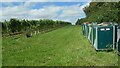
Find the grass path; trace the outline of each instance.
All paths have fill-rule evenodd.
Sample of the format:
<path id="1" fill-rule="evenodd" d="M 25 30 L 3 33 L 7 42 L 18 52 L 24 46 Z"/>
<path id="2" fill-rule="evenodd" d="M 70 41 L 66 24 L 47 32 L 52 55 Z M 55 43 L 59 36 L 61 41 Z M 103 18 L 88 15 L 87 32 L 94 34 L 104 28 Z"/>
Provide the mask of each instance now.
<path id="1" fill-rule="evenodd" d="M 37 34 L 37 35 L 30 38 L 26 38 L 25 36 L 17 36 L 13 37 L 3 38 L 3 44 L 2 42 L 3 50 L 3 66 L 97 66 L 111 66 L 118 65 L 117 60 L 118 62 L 118 58 L 117 56 L 114 52 L 96 52 L 94 48 L 91 45 L 87 39 L 82 35 L 81 31 L 81 27 L 79 26 L 67 26 L 62 28 L 43 34 Z"/>

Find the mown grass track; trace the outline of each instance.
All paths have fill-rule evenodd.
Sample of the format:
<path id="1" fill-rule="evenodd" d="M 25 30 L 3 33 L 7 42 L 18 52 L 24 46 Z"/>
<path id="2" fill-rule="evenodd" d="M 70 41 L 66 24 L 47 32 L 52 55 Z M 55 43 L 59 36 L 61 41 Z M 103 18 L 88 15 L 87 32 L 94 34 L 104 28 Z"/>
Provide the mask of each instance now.
<path id="1" fill-rule="evenodd" d="M 89 42 L 82 34 L 81 27 L 79 26 L 68 26 L 61 28 L 47 33 L 41 34 L 37 34 L 37 35 L 30 38 L 26 38 L 24 35 L 11 37 L 6 37 L 2 38 L 2 42 L 3 66 L 114 66 L 118 65 L 118 57 L 115 51 L 109 52 L 104 51 L 96 52 L 92 45 Z"/>

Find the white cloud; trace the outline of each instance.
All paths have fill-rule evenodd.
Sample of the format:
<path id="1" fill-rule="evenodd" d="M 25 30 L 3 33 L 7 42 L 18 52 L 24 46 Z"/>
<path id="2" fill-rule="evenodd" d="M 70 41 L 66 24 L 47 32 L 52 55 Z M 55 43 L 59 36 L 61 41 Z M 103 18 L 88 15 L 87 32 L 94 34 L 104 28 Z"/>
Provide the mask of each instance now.
<path id="1" fill-rule="evenodd" d="M 120 0 L 3 0 L 0 2 L 91 2 L 89 1 L 98 2 L 119 2 Z"/>
<path id="2" fill-rule="evenodd" d="M 88 2 L 92 0 L 28 0 L 26 1 L 33 2 Z"/>
<path id="3" fill-rule="evenodd" d="M 90 2 L 88 2 L 80 7 L 82 8 L 80 9 L 84 9 L 83 8 L 90 5 Z"/>
<path id="4" fill-rule="evenodd" d="M 68 6 L 63 7 L 63 13 L 59 16 L 61 17 L 65 17 L 68 16 L 66 17 L 72 16 L 76 16 L 80 14 L 81 13 L 83 12 L 81 12 L 82 10 L 80 6 L 80 4 L 76 4 L 78 5 L 73 5 L 68 7 Z"/>
<path id="5" fill-rule="evenodd" d="M 80 4 L 73 5 L 69 6 L 57 6 L 53 5 L 47 6 L 43 6 L 42 8 L 38 9 L 30 9 L 31 5 L 34 6 L 35 3 L 33 2 L 26 2 L 20 5 L 14 6 L 3 7 L 2 11 L 3 11 L 1 15 L 0 13 L 0 17 L 2 14 L 2 19 L 0 19 L 2 21 L 6 19 L 7 20 L 9 20 L 11 18 L 28 19 L 44 19 L 42 18 L 49 19 L 60 20 L 69 21 L 73 23 L 75 23 L 78 18 L 85 17 L 85 15 L 83 11 L 84 10 L 82 10 L 85 5 L 89 5 L 89 3 L 86 4 L 82 6 L 80 6 Z"/>
<path id="6" fill-rule="evenodd" d="M 90 0 L 2 0 L 2 2 L 88 2 L 92 0 Z"/>
<path id="7" fill-rule="evenodd" d="M 7 2 L 3 4 L 6 6 L 12 6 L 14 5 L 10 2 Z"/>

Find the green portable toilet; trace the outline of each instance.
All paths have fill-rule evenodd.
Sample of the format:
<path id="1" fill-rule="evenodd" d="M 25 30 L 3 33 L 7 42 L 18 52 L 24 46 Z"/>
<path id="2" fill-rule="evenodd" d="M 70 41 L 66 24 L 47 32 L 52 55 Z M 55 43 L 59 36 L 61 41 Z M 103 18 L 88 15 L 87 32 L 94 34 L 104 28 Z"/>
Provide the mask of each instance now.
<path id="1" fill-rule="evenodd" d="M 114 26 L 110 25 L 112 26 L 94 26 L 93 29 L 93 46 L 94 46 L 96 50 L 103 50 L 114 49 L 114 34 L 115 36 L 114 31 L 115 30 Z"/>
<path id="2" fill-rule="evenodd" d="M 89 25 L 87 23 L 86 27 L 87 25 L 86 32 L 87 30 L 86 37 L 88 40 L 89 29 Z"/>
<path id="3" fill-rule="evenodd" d="M 92 25 L 90 23 L 89 26 L 88 38 L 89 41 L 92 42 L 92 33 L 93 35 L 92 30 Z"/>
<path id="4" fill-rule="evenodd" d="M 118 26 L 119 27 L 117 23 L 113 22 L 115 23 L 110 22 L 112 23 L 108 24 L 114 26 L 115 30 L 114 31 L 115 35 L 114 36 L 114 48 L 118 47 L 117 46 L 117 41 L 119 33 L 118 35 L 117 30 Z"/>
<path id="5" fill-rule="evenodd" d="M 90 28 L 91 26 L 90 30 L 91 28 L 90 33 L 90 43 L 92 43 L 93 38 L 92 40 L 93 36 L 93 31 L 91 25 Z"/>
<path id="6" fill-rule="evenodd" d="M 85 24 L 85 38 L 87 35 L 87 30 L 88 32 L 87 28 L 87 24 Z"/>
<path id="7" fill-rule="evenodd" d="M 92 23 L 90 27 L 91 27 L 90 36 L 90 41 L 93 46 L 94 44 L 94 43 L 96 35 L 96 31 L 97 23 Z"/>
<path id="8" fill-rule="evenodd" d="M 84 25 L 84 34 L 86 37 L 87 38 L 88 38 L 89 26 L 88 27 L 89 22 L 85 22 Z"/>
<path id="9" fill-rule="evenodd" d="M 82 24 L 82 34 L 85 35 L 85 25 L 87 24 Z"/>
<path id="10" fill-rule="evenodd" d="M 120 39 L 119 37 L 118 44 L 118 53 L 120 56 Z"/>
<path id="11" fill-rule="evenodd" d="M 117 31 L 117 49 L 119 56 L 120 54 L 120 26 L 118 26 Z"/>
<path id="12" fill-rule="evenodd" d="M 90 23 L 86 24 L 86 38 L 89 39 L 90 35 L 89 37 L 90 28 L 90 24 L 88 24 Z"/>
<path id="13" fill-rule="evenodd" d="M 88 31 L 87 25 L 88 24 L 84 23 L 84 29 L 85 27 L 84 33 L 86 34 L 84 34 L 86 38 Z"/>
<path id="14" fill-rule="evenodd" d="M 83 23 L 82 26 L 82 32 L 85 37 L 86 35 L 86 23 Z"/>
<path id="15" fill-rule="evenodd" d="M 90 25 L 92 24 L 88 24 L 88 36 L 87 37 L 90 42 Z"/>
<path id="16" fill-rule="evenodd" d="M 95 45 L 96 37 L 96 35 L 97 31 L 96 33 L 97 29 L 96 31 L 97 26 L 95 24 L 92 28 L 93 33 L 92 40 L 92 44 Z"/>

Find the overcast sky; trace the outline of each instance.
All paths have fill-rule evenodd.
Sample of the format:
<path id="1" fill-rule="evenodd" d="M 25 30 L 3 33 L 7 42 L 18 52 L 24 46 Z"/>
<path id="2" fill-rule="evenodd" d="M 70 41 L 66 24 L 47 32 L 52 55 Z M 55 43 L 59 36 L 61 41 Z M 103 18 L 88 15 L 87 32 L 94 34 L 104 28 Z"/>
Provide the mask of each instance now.
<path id="1" fill-rule="evenodd" d="M 87 2 L 4 2 L 0 3 L 1 4 L 0 7 L 3 7 L 1 8 L 0 9 L 0 21 L 9 20 L 11 18 L 26 19 L 46 19 L 61 20 L 71 22 L 73 25 L 77 20 L 79 18 L 83 18 L 85 17 L 85 13 L 83 12 L 83 8 L 86 6 L 88 6 L 90 2 L 89 1 Z"/>

